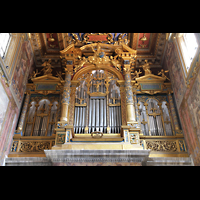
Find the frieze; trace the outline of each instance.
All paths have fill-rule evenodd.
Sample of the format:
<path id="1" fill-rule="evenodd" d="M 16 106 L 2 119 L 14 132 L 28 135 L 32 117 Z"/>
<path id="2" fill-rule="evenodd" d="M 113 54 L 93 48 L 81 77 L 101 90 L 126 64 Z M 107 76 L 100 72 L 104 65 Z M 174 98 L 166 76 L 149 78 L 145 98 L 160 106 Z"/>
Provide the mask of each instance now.
<path id="1" fill-rule="evenodd" d="M 22 141 L 24 142 L 20 142 L 19 147 L 19 152 L 43 152 L 45 148 L 46 149 L 50 149 L 51 147 L 50 142 L 44 141 L 45 142 L 41 142 L 31 141 L 32 142 L 26 141 Z"/>

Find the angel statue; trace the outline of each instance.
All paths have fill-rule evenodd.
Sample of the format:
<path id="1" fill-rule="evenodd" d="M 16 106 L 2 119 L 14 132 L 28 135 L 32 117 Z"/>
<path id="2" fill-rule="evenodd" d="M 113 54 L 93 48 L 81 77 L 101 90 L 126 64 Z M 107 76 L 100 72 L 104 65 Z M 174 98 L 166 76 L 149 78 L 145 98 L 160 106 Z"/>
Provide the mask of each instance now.
<path id="1" fill-rule="evenodd" d="M 150 71 L 150 66 L 149 65 L 153 63 L 148 63 L 148 60 L 145 60 L 145 64 L 139 67 L 143 67 L 144 72 L 145 70 L 145 75 L 152 74 L 151 69 Z"/>
<path id="2" fill-rule="evenodd" d="M 40 71 L 44 71 L 44 75 L 51 74 L 52 70 L 52 68 L 55 68 L 49 63 L 51 63 L 51 59 L 49 59 L 49 60 L 44 62 L 41 66 L 45 67 Z"/>
<path id="3" fill-rule="evenodd" d="M 169 72 L 169 70 L 167 70 L 163 71 L 165 70 L 163 69 L 162 68 L 160 72 L 158 72 L 158 75 L 161 75 L 162 73 L 162 78 L 165 78 L 170 81 L 170 79 L 164 74 Z"/>
<path id="4" fill-rule="evenodd" d="M 139 78 L 139 74 L 143 73 L 140 71 L 140 68 L 138 72 L 137 73 L 137 69 L 134 74 L 136 78 Z"/>
<path id="5" fill-rule="evenodd" d="M 34 72 L 30 75 L 29 79 L 33 79 L 34 78 L 39 74 L 40 74 L 40 71 L 39 73 L 37 68 L 36 71 L 32 71 Z"/>

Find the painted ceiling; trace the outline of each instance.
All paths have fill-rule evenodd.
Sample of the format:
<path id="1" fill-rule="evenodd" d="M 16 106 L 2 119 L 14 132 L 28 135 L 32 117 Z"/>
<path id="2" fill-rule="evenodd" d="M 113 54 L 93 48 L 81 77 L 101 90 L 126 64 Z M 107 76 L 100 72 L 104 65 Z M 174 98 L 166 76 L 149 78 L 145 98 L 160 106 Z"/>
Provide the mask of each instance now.
<path id="1" fill-rule="evenodd" d="M 137 58 L 136 67 L 139 67 L 144 61 L 146 59 L 154 65 L 152 67 L 158 68 L 162 68 L 162 64 L 164 49 L 166 41 L 166 33 L 99 33 L 95 34 L 89 33 L 91 34 L 83 33 L 31 33 L 31 43 L 34 53 L 35 63 L 36 67 L 41 67 L 41 64 L 45 61 L 51 58 L 53 66 L 57 67 L 61 67 L 60 56 L 60 51 L 67 47 L 70 43 L 77 42 L 76 45 L 80 45 L 84 42 L 90 43 L 100 39 L 102 41 L 100 42 L 109 43 L 114 45 L 118 45 L 117 41 L 123 40 L 128 46 L 137 51 Z"/>

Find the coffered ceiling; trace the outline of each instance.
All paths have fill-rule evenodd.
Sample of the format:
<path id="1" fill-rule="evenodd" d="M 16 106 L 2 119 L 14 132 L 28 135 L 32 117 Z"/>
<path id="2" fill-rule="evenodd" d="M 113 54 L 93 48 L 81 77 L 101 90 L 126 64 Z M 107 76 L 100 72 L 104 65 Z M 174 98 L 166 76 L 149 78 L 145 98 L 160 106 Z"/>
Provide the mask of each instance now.
<path id="1" fill-rule="evenodd" d="M 137 50 L 137 55 L 136 68 L 143 64 L 145 59 L 152 63 L 152 67 L 156 68 L 160 68 L 162 65 L 163 54 L 166 41 L 166 33 L 104 33 L 101 38 L 102 42 L 109 43 L 114 45 L 118 45 L 121 40 L 130 47 L 135 50 Z M 95 40 L 95 34 L 90 34 L 90 36 L 86 33 L 30 33 L 31 43 L 34 54 L 35 63 L 36 67 L 41 67 L 41 64 L 46 60 L 51 59 L 52 60 L 51 64 L 56 67 L 61 67 L 60 55 L 60 51 L 67 47 L 69 45 L 73 43 L 77 46 L 81 46 L 85 44 L 88 44 Z"/>

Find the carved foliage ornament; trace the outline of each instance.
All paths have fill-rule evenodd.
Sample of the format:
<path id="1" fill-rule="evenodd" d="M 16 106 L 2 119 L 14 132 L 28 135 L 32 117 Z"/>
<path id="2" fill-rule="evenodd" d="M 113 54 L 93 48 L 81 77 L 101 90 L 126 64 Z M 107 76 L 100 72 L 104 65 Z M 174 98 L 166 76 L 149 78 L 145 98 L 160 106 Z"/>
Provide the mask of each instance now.
<path id="1" fill-rule="evenodd" d="M 153 151 L 161 151 L 170 152 L 174 152 L 178 151 L 176 141 L 146 141 L 146 147 L 147 149 L 151 149 Z"/>
<path id="2" fill-rule="evenodd" d="M 43 142 L 38 142 L 32 141 L 34 142 L 21 142 L 20 144 L 19 151 L 22 152 L 41 152 L 45 149 L 50 149 L 50 142 L 45 141 Z"/>

